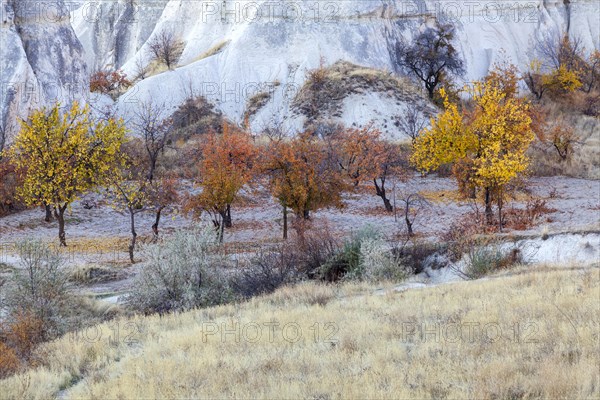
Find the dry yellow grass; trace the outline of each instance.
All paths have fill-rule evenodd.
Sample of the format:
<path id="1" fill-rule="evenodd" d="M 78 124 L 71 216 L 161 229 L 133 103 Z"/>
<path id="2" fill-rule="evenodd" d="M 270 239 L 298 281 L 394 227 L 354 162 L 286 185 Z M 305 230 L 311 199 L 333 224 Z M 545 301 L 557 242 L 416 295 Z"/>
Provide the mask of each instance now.
<path id="1" fill-rule="evenodd" d="M 388 291 L 383 295 L 374 294 L 375 287 L 364 284 L 350 284 L 338 287 L 309 284 L 283 289 L 274 294 L 239 305 L 231 305 L 162 317 L 156 316 L 115 321 L 87 331 L 88 337 L 65 337 L 44 347 L 47 366 L 0 382 L 0 393 L 7 398 L 50 398 L 66 387 L 59 395 L 66 398 L 367 398 L 581 398 L 598 398 L 600 394 L 599 366 L 600 292 L 600 270 L 555 267 L 520 269 L 517 274 L 401 292 Z M 115 344 L 109 345 L 108 336 L 115 338 L 116 326 L 120 332 Z"/>
<path id="2" fill-rule="evenodd" d="M 207 58 L 216 54 L 222 51 L 231 41 L 232 40 L 225 40 L 220 42 L 219 42 L 215 45 L 200 55 L 192 61 L 192 63 Z"/>

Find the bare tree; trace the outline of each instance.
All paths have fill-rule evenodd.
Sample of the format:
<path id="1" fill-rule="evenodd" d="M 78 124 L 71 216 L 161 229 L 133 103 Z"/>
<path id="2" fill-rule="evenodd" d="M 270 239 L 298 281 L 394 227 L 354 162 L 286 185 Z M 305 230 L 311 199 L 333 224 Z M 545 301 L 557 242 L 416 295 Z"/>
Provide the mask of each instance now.
<path id="1" fill-rule="evenodd" d="M 561 34 L 555 31 L 546 34 L 536 43 L 535 48 L 536 52 L 539 56 L 545 67 L 557 70 L 562 67 L 568 70 L 580 70 L 584 63 L 584 47 L 581 38 L 577 37 L 570 37 L 567 33 Z"/>
<path id="2" fill-rule="evenodd" d="M 170 70 L 177 61 L 181 53 L 183 46 L 182 42 L 176 38 L 173 32 L 169 30 L 163 30 L 153 38 L 149 45 L 149 49 L 154 59 L 164 63 Z"/>
<path id="3" fill-rule="evenodd" d="M 424 115 L 423 111 L 425 111 L 420 107 L 415 105 L 408 107 L 406 113 L 398 117 L 396 124 L 400 131 L 410 137 L 413 144 L 423 128 L 427 127 L 427 119 Z"/>
<path id="4" fill-rule="evenodd" d="M 583 81 L 584 86 L 583 88 L 584 92 L 589 93 L 597 86 L 600 79 L 600 50 L 595 50 L 589 57 L 585 67 L 585 73 Z"/>
<path id="5" fill-rule="evenodd" d="M 144 61 L 141 56 L 135 59 L 135 79 L 144 80 L 147 76 L 149 72 L 149 67 Z"/>
<path id="6" fill-rule="evenodd" d="M 458 76 L 464 73 L 463 62 L 452 43 L 455 36 L 455 28 L 450 24 L 443 24 L 437 21 L 433 27 L 428 27 L 410 42 L 400 39 L 396 47 L 396 60 L 398 67 L 413 75 L 424 84 L 430 99 L 434 98 L 435 90 L 445 77 L 452 74 Z"/>
<path id="7" fill-rule="evenodd" d="M 166 117 L 167 110 L 165 104 L 159 104 L 150 100 L 142 103 L 135 113 L 131 123 L 134 129 L 134 133 L 138 135 L 142 140 L 148 156 L 148 166 L 147 179 L 151 182 L 153 181 L 159 155 L 163 152 L 172 132 L 172 123 L 171 118 Z"/>
<path id="8" fill-rule="evenodd" d="M 389 178 L 398 178 L 401 180 L 405 180 L 408 169 L 407 161 L 403 158 L 403 155 L 400 149 L 397 145 L 390 143 L 386 143 L 385 156 L 383 159 L 379 176 L 373 179 L 376 193 L 383 201 L 386 211 L 393 212 L 394 208 L 386 190 L 386 184 Z"/>
<path id="9" fill-rule="evenodd" d="M 132 180 L 130 181 L 118 179 L 113 184 L 111 188 L 111 195 L 113 201 L 120 203 L 121 207 L 126 209 L 129 215 L 130 224 L 131 240 L 128 249 L 130 260 L 132 264 L 135 263 L 134 256 L 134 251 L 136 247 L 137 233 L 135 223 L 135 216 L 139 213 L 144 212 L 146 208 L 144 193 L 145 189 L 145 182 Z"/>
<path id="10" fill-rule="evenodd" d="M 132 122 L 134 128 L 134 132 L 141 138 L 147 157 L 147 172 L 146 177 L 151 187 L 152 186 L 162 187 L 162 181 L 155 184 L 155 177 L 158 160 L 160 155 L 164 150 L 171 136 L 173 128 L 172 118 L 166 117 L 167 111 L 165 105 L 150 101 L 142 103 L 136 112 Z M 154 198 L 158 200 L 155 205 L 155 221 L 152 227 L 155 237 L 158 236 L 158 227 L 162 212 L 166 205 L 160 200 L 164 197 L 156 195 Z M 174 198 L 174 196 L 166 196 L 165 198 Z"/>
<path id="11" fill-rule="evenodd" d="M 403 213 L 407 229 L 408 236 L 411 237 L 414 235 L 413 226 L 416 219 L 420 212 L 426 207 L 431 204 L 421 195 L 417 193 L 411 193 L 399 199 L 402 204 L 403 202 Z"/>
<path id="12" fill-rule="evenodd" d="M 293 136 L 293 132 L 291 128 L 285 126 L 284 120 L 279 113 L 276 114 L 274 113 L 268 122 L 264 123 L 260 132 L 268 138 L 270 142 L 280 142 L 288 138 Z"/>

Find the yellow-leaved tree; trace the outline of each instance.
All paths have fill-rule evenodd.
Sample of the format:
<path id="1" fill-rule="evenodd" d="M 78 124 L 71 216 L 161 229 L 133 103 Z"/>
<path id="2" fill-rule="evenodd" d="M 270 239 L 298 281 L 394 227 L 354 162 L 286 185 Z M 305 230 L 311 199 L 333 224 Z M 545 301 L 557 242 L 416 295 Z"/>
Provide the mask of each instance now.
<path id="1" fill-rule="evenodd" d="M 58 221 L 60 246 L 66 246 L 64 214 L 69 205 L 81 194 L 95 187 L 108 183 L 110 177 L 115 174 L 120 165 L 120 150 L 125 138 L 126 130 L 122 120 L 109 119 L 104 121 L 94 121 L 90 115 L 89 107 L 82 107 L 76 101 L 67 112 L 61 113 L 59 103 L 48 109 L 41 109 L 33 112 L 27 121 L 22 121 L 22 127 L 9 152 L 23 172 L 23 184 L 18 189 L 18 193 L 28 205 L 51 205 Z"/>
<path id="2" fill-rule="evenodd" d="M 431 120 L 431 127 L 423 132 L 416 140 L 411 160 L 420 170 L 427 172 L 437 169 L 441 164 L 452 164 L 456 177 L 463 189 L 467 188 L 475 192 L 483 192 L 487 222 L 492 223 L 492 202 L 494 198 L 497 202 L 500 228 L 502 221 L 502 205 L 507 185 L 526 170 L 529 162 L 526 152 L 534 138 L 528 104 L 514 95 L 509 94 L 493 79 L 477 82 L 470 88 L 466 88 L 472 99 L 472 107 L 459 109 L 459 105 L 451 102 L 442 89 L 441 94 L 445 104 L 445 111 L 436 118 Z"/>

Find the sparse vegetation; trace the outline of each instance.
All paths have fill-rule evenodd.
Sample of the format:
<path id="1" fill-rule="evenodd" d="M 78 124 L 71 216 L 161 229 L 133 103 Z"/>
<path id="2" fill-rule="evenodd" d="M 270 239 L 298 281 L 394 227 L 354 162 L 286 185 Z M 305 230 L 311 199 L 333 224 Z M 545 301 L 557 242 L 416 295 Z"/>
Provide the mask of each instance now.
<path id="1" fill-rule="evenodd" d="M 268 91 L 262 91 L 257 93 L 248 99 L 246 107 L 246 110 L 244 114 L 244 120 L 248 120 L 253 116 L 271 100 L 272 94 Z"/>
<path id="2" fill-rule="evenodd" d="M 339 61 L 327 68 L 322 60 L 320 67 L 308 72 L 307 81 L 293 100 L 292 107 L 295 113 L 305 115 L 307 119 L 305 125 L 306 129 L 312 127 L 317 123 L 326 119 L 340 116 L 342 102 L 345 97 L 358 93 L 375 92 L 386 93 L 392 98 L 409 103 L 420 104 L 427 109 L 433 109 L 419 93 L 417 88 L 409 81 L 395 76 L 388 72 L 359 66 L 343 61 Z"/>
<path id="3" fill-rule="evenodd" d="M 184 48 L 183 42 L 177 38 L 172 30 L 166 29 L 155 35 L 153 39 L 149 43 L 149 51 L 155 60 L 162 63 L 170 70 L 175 66 Z"/>
<path id="4" fill-rule="evenodd" d="M 394 50 L 396 27 L 385 37 L 395 71 L 410 74 L 428 93 L 389 72 L 338 61 L 306 72 L 306 83 L 292 100 L 271 91 L 280 81 L 262 85 L 230 121 L 218 108 L 233 116 L 227 102 L 209 103 L 197 83 L 207 75 L 197 69 L 223 57 L 185 67 L 179 63 L 184 45 L 175 32 L 191 42 L 184 59 L 199 41 L 184 29 L 155 31 L 135 59 L 119 65 L 134 73 L 136 83 L 150 75 L 181 67 L 163 76 L 180 107 L 147 99 L 149 81 L 140 84 L 142 100 L 136 103 L 100 97 L 102 105 L 34 110 L 0 162 L 0 398 L 180 398 L 195 397 L 310 398 L 596 398 L 600 393 L 595 302 L 600 294 L 598 231 L 597 182 L 563 177 L 537 178 L 530 175 L 569 173 L 599 177 L 600 162 L 595 160 L 600 99 L 599 52 L 586 52 L 578 39 L 568 36 L 540 42 L 531 70 L 523 74 L 507 61 L 494 64 L 485 78 L 459 89 L 453 81 L 466 70 L 454 44 L 455 28 L 440 19 L 426 19 L 411 42 L 400 41 Z M 131 84 L 121 70 L 94 73 L 90 89 L 117 98 Z M 53 248 L 36 239 L 4 248 L 4 239 L 42 238 L 57 224 L 60 246 Z M 297 65 L 288 65 L 287 77 L 278 64 L 272 72 L 290 85 L 298 80 Z M 209 57 L 223 50 L 229 42 L 224 40 L 199 57 Z M 373 121 L 369 112 L 346 121 L 373 100 Z M 29 206 L 44 207 L 46 222 L 33 210 L 19 211 Z M 132 132 L 129 138 L 123 122 L 113 117 L 122 111 Z M 522 78 L 533 93 L 524 97 L 518 88 Z M 65 223 L 75 236 L 66 249 Z M 188 74 L 186 82 L 172 83 L 182 73 Z"/>
<path id="5" fill-rule="evenodd" d="M 105 70 L 103 71 L 98 71 L 92 74 L 90 78 L 90 91 L 110 95 L 114 100 L 132 85 L 131 81 L 127 79 L 127 75 L 123 71 L 119 70 L 109 71 Z"/>

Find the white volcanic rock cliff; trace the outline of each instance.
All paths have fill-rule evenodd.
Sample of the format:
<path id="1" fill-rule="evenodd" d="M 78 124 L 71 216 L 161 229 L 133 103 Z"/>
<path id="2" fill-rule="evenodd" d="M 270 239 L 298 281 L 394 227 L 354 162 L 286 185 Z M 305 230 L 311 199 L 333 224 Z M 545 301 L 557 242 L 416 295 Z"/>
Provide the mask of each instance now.
<path id="1" fill-rule="evenodd" d="M 399 37 L 409 37 L 432 18 L 452 20 L 457 28 L 457 45 L 466 63 L 466 80 L 477 79 L 484 75 L 495 61 L 506 58 L 523 68 L 534 57 L 533 42 L 544 35 L 566 31 L 582 40 L 587 49 L 600 48 L 600 0 L 548 0 L 442 1 L 420 0 L 400 1 L 384 0 L 328 1 L 301 0 L 281 2 L 273 1 L 120 0 L 102 1 L 78 1 L 70 3 L 70 25 L 61 0 L 57 2 L 56 23 L 40 22 L 34 13 L 25 13 L 29 1 L 12 0 L 3 6 L 1 61 L 3 90 L 0 99 L 5 125 L 10 122 L 13 115 L 25 115 L 32 103 L 26 95 L 26 85 L 31 82 L 43 86 L 55 81 L 61 88 L 72 85 L 81 89 L 70 93 L 84 95 L 88 71 L 107 67 L 124 69 L 130 77 L 135 76 L 139 63 L 148 63 L 148 42 L 164 30 L 170 30 L 185 43 L 177 68 L 141 80 L 118 100 L 116 105 L 125 115 L 140 101 L 160 101 L 173 109 L 191 93 L 205 96 L 233 120 L 242 121 L 250 98 L 257 93 L 269 91 L 269 100 L 252 114 L 250 121 L 255 130 L 280 121 L 295 131 L 301 128 L 306 118 L 292 106 L 294 97 L 306 80 L 306 72 L 318 66 L 322 60 L 328 65 L 341 60 L 362 66 L 394 72 L 394 48 Z M 401 100 L 384 92 L 363 90 L 349 94 L 343 101 L 343 110 L 330 118 L 348 124 L 363 124 L 373 119 L 382 128 L 405 108 L 424 100 L 413 95 Z"/>
<path id="2" fill-rule="evenodd" d="M 10 132 L 17 128 L 19 117 L 26 117 L 31 109 L 57 102 L 67 104 L 76 99 L 85 99 L 89 86 L 89 73 L 84 60 L 84 50 L 71 26 L 69 10 L 62 1 L 44 2 L 29 0 L 11 0 L 2 2 L 1 10 L 0 49 L 0 127 Z"/>

